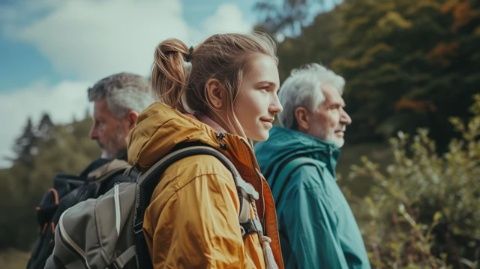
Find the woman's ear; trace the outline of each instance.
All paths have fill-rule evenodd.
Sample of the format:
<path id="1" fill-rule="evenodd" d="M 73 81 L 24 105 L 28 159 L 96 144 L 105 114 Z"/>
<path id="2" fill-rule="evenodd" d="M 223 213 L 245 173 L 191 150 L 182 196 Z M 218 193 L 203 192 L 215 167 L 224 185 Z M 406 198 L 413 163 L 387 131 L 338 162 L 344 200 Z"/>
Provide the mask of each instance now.
<path id="1" fill-rule="evenodd" d="M 225 90 L 222 84 L 216 79 L 211 78 L 206 82 L 205 87 L 206 94 L 205 95 L 208 103 L 215 109 L 221 110 L 224 106 L 225 94 Z"/>
<path id="2" fill-rule="evenodd" d="M 305 132 L 307 132 L 309 129 L 310 118 L 309 111 L 304 107 L 297 107 L 294 112 L 295 119 L 297 123 L 298 129 L 298 131 Z"/>

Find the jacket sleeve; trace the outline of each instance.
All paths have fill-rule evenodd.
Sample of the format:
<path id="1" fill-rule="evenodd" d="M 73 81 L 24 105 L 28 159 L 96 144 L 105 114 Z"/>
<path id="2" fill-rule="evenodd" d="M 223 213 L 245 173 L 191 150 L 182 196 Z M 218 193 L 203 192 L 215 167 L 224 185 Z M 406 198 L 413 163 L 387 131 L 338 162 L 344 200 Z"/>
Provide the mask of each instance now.
<path id="1" fill-rule="evenodd" d="M 297 184 L 286 191 L 285 206 L 280 214 L 280 221 L 284 233 L 285 233 L 292 252 L 291 254 L 295 264 L 300 268 L 337 269 L 348 268 L 347 261 L 341 248 L 339 239 L 336 228 L 336 220 L 328 193 L 325 192 L 325 186 L 322 184 L 323 180 L 318 180 L 319 172 L 315 166 L 308 165 L 297 169 L 292 175 Z"/>
<path id="2" fill-rule="evenodd" d="M 176 187 L 177 189 L 158 213 L 155 220 L 152 246 L 152 257 L 154 264 L 154 268 L 253 268 L 257 266 L 250 263 L 245 258 L 245 244 L 241 234 L 238 218 L 239 204 L 236 188 L 230 172 L 224 166 L 218 173 L 204 172 L 194 167 L 184 167 L 183 173 L 192 170 L 193 176 L 185 185 Z"/>

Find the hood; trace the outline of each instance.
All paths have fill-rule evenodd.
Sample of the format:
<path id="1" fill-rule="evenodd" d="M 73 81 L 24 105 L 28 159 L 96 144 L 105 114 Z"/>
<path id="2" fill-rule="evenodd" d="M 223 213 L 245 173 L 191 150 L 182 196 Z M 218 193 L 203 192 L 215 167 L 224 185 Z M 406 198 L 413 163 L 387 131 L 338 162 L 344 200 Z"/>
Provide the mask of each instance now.
<path id="1" fill-rule="evenodd" d="M 129 135 L 128 150 L 128 162 L 143 170 L 151 166 L 162 157 L 170 152 L 177 145 L 184 142 L 193 142 L 197 141 L 219 149 L 219 144 L 215 142 L 215 135 L 208 127 L 197 120 L 192 116 L 184 115 L 172 108 L 162 103 L 156 102 L 148 107 L 145 111 L 140 114 L 137 121 L 137 125 L 133 128 Z"/>
<path id="2" fill-rule="evenodd" d="M 161 158 L 170 152 L 179 144 L 190 143 L 201 143 L 215 148 L 220 151 L 230 159 L 244 177 L 256 177 L 256 172 L 255 170 L 258 166 L 251 147 L 247 140 L 236 135 L 217 132 L 209 126 L 199 121 L 192 115 L 183 114 L 175 109 L 163 103 L 155 102 L 139 115 L 136 126 L 132 130 L 129 135 L 128 150 L 128 163 L 135 165 L 142 170 L 146 170 Z"/>
<path id="3" fill-rule="evenodd" d="M 340 150 L 333 144 L 301 132 L 280 127 L 273 127 L 270 132 L 270 136 L 267 141 L 258 143 L 255 147 L 255 150 L 261 170 L 267 177 L 278 165 L 285 165 L 288 161 L 298 157 L 308 157 L 323 162 L 331 173 L 331 174 L 335 176 L 335 170 Z"/>

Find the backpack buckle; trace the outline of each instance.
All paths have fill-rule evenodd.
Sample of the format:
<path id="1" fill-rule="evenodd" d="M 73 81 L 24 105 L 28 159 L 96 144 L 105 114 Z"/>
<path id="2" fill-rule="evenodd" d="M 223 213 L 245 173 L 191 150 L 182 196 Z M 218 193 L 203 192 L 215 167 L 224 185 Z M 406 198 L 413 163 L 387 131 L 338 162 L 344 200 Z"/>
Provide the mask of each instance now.
<path id="1" fill-rule="evenodd" d="M 253 219 L 248 219 L 246 222 L 240 223 L 240 229 L 243 237 L 250 234 L 253 233 L 263 232 L 263 228 L 262 230 L 261 226 L 262 225 L 258 226 L 259 223 Z"/>
<path id="2" fill-rule="evenodd" d="M 139 222 L 134 224 L 133 229 L 135 235 L 140 234 L 138 233 L 143 233 L 143 221 L 141 221 Z"/>

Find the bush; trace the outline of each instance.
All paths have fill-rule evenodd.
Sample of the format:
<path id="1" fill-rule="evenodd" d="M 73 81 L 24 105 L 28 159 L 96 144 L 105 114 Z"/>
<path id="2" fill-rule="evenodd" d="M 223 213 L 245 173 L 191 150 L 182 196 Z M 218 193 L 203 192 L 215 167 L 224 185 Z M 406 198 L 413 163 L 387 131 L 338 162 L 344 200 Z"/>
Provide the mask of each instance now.
<path id="1" fill-rule="evenodd" d="M 456 118 L 450 119 L 454 129 L 460 133 L 461 137 L 451 141 L 445 153 L 438 153 L 434 142 L 428 136 L 428 130 L 420 130 L 412 137 L 400 132 L 397 137 L 390 140 L 393 153 L 393 162 L 385 167 L 381 167 L 364 156 L 360 165 L 353 166 L 348 180 L 371 177 L 373 184 L 368 195 L 362 198 L 354 197 L 352 205 L 360 223 L 373 267 L 378 268 L 480 268 L 480 164 L 480 95 L 476 95 L 474 105 L 470 108 L 474 116 L 465 124 Z"/>

